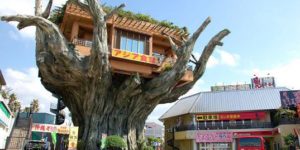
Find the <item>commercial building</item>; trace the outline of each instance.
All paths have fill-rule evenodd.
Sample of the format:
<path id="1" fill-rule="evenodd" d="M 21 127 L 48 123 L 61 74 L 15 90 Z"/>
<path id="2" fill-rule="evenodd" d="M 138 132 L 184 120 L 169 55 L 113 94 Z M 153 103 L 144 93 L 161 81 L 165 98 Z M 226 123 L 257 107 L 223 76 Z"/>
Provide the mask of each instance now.
<path id="1" fill-rule="evenodd" d="M 220 149 L 224 150 L 228 149 L 236 149 L 236 138 L 243 136 L 262 136 L 265 140 L 265 145 L 267 149 L 278 150 L 285 146 L 283 137 L 290 133 L 294 134 L 294 131 L 300 129 L 300 120 L 296 119 L 287 121 L 277 120 L 274 116 L 278 109 L 282 107 L 280 91 L 286 91 L 290 89 L 284 88 L 269 87 L 267 88 L 246 88 L 230 90 L 222 90 L 206 92 L 201 92 L 181 99 L 169 109 L 166 113 L 161 116 L 160 120 L 164 122 L 165 130 L 165 150 L 172 150 L 177 148 L 187 150 L 216 150 Z"/>
<path id="2" fill-rule="evenodd" d="M 163 126 L 158 124 L 154 122 L 146 122 L 145 125 L 145 137 L 152 137 L 159 138 L 163 138 L 164 134 L 164 128 Z"/>

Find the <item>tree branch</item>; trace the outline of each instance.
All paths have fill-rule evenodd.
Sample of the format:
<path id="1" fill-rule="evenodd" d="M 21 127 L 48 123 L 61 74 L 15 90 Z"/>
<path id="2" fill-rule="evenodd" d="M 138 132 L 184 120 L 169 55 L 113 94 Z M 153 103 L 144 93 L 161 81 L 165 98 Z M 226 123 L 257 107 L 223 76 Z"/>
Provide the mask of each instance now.
<path id="1" fill-rule="evenodd" d="M 42 14 L 42 17 L 46 19 L 48 18 L 50 14 L 53 1 L 54 0 L 49 0 L 48 4 L 45 10 Z"/>
<path id="2" fill-rule="evenodd" d="M 182 46 L 178 47 L 177 52 L 177 56 L 178 58 L 172 69 L 168 71 L 161 74 L 160 76 L 153 79 L 146 85 L 146 89 L 151 89 L 146 92 L 147 96 L 152 99 L 157 96 L 163 92 L 168 92 L 172 90 L 180 80 L 182 78 L 186 71 L 186 66 L 190 59 L 195 43 L 195 42 L 202 32 L 207 26 L 210 22 L 210 18 L 207 18 L 197 30 Z M 175 46 L 174 45 L 174 41 L 173 43 L 171 39 L 170 41 L 171 45 Z"/>
<path id="3" fill-rule="evenodd" d="M 89 7 L 89 6 L 83 3 L 78 0 L 73 0 L 75 1 L 71 1 L 73 2 L 79 6 L 84 10 L 88 12 L 90 12 Z"/>
<path id="4" fill-rule="evenodd" d="M 193 72 L 194 74 L 194 80 L 198 80 L 203 74 L 205 70 L 205 68 L 209 58 L 212 54 L 216 46 L 221 46 L 224 44 L 221 41 L 224 37 L 228 35 L 230 32 L 228 29 L 221 30 L 218 34 L 213 37 L 205 47 L 201 55 L 201 56 L 197 62 L 197 64 Z"/>
<path id="5" fill-rule="evenodd" d="M 121 9 L 125 7 L 125 4 L 124 3 L 114 9 L 108 14 L 105 16 L 105 21 L 106 21 L 112 17 L 113 15 L 118 13 Z"/>
<path id="6" fill-rule="evenodd" d="M 176 54 L 177 56 L 179 53 L 179 48 L 178 47 L 173 40 L 171 36 L 168 36 L 168 39 L 170 43 L 172 49 Z"/>
<path id="7" fill-rule="evenodd" d="M 214 50 L 217 45 L 221 46 L 222 44 L 221 40 L 231 32 L 227 29 L 225 29 L 221 31 L 218 34 L 213 37 L 205 47 L 201 55 L 201 56 L 196 63 L 196 66 L 193 72 L 194 77 L 193 81 L 183 86 L 174 88 L 170 94 L 162 98 L 162 99 L 160 102 L 160 104 L 168 103 L 176 101 L 182 95 L 189 91 L 200 78 L 201 78 L 205 71 L 206 65 L 210 56 L 211 56 Z"/>
<path id="8" fill-rule="evenodd" d="M 210 17 L 208 17 L 196 31 L 197 32 L 193 33 L 193 35 L 187 40 L 186 44 L 189 45 L 194 45 L 194 44 L 200 35 L 211 21 Z"/>

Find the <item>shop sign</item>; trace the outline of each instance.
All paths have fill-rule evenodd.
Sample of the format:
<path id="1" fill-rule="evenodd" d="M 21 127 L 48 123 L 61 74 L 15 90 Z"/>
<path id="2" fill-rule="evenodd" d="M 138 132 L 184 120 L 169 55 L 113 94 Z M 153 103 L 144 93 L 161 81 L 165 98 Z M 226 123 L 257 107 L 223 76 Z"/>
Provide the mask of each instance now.
<path id="1" fill-rule="evenodd" d="M 158 64 L 158 61 L 156 57 L 150 56 L 148 55 L 135 53 L 123 50 L 115 49 L 112 50 L 112 55 L 113 57 L 125 59 L 130 60 L 141 62 L 152 64 Z"/>
<path id="2" fill-rule="evenodd" d="M 235 131 L 234 136 L 270 136 L 274 135 L 278 133 L 278 129 L 270 131 L 258 131 L 244 132 L 236 132 Z"/>
<path id="3" fill-rule="evenodd" d="M 198 131 L 196 134 L 196 138 L 195 138 L 197 143 L 206 142 L 232 142 L 233 140 L 233 132 L 226 131 L 210 132 L 204 132 Z"/>
<path id="4" fill-rule="evenodd" d="M 32 126 L 31 131 L 38 132 L 47 132 L 49 133 L 54 132 L 60 134 L 69 134 L 69 127 L 67 126 L 56 125 L 48 124 L 41 124 L 33 123 Z"/>
<path id="5" fill-rule="evenodd" d="M 234 120 L 251 119 L 261 119 L 265 118 L 265 112 L 242 112 L 240 113 L 231 113 L 213 114 L 200 114 L 196 115 L 196 121 L 205 121 L 222 120 Z"/>
<path id="6" fill-rule="evenodd" d="M 70 127 L 69 142 L 68 146 L 68 150 L 75 150 L 77 149 L 78 135 L 78 127 Z"/>

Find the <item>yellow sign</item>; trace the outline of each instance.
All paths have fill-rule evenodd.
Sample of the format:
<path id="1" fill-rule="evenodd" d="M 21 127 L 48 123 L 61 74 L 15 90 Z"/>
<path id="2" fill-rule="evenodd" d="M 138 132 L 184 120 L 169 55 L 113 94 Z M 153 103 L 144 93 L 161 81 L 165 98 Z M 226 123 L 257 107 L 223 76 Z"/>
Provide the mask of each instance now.
<path id="1" fill-rule="evenodd" d="M 130 60 L 142 62 L 152 64 L 158 64 L 158 61 L 156 57 L 150 56 L 148 55 L 135 53 L 123 50 L 115 49 L 113 49 L 112 52 L 112 56 L 114 57 Z"/>
<path id="2" fill-rule="evenodd" d="M 77 148 L 78 133 L 78 127 L 70 127 L 69 137 L 69 141 L 68 150 L 76 150 Z"/>
<path id="3" fill-rule="evenodd" d="M 219 115 L 217 114 L 211 114 L 207 115 L 196 115 L 196 121 L 200 121 L 211 120 L 219 120 Z"/>

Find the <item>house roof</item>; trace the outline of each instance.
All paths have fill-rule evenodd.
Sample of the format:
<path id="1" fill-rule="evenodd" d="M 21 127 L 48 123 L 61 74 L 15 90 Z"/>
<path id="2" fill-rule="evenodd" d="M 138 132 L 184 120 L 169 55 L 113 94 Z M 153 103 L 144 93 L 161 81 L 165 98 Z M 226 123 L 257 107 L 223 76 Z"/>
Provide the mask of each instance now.
<path id="1" fill-rule="evenodd" d="M 159 35 L 163 33 L 171 36 L 181 41 L 182 40 L 178 37 L 187 37 L 189 34 L 183 31 L 184 30 L 170 28 L 162 26 L 163 25 L 149 23 L 149 22 L 132 19 L 124 17 L 121 17 L 117 15 L 113 15 L 115 16 L 111 18 L 113 19 L 109 21 L 107 21 L 112 23 L 116 26 L 122 28 L 126 28 L 135 29 L 141 32 L 157 34 L 159 34 Z M 69 3 L 66 8 L 66 9 L 65 13 L 68 15 L 72 15 L 90 20 L 92 19 L 91 15 L 80 7 L 80 6 L 77 5 L 72 3 Z"/>
<path id="2" fill-rule="evenodd" d="M 0 69 L 0 85 L 6 85 L 6 83 L 2 73 Z"/>
<path id="3" fill-rule="evenodd" d="M 251 111 L 262 110 L 269 110 L 281 108 L 280 91 L 285 91 L 290 89 L 284 88 L 265 88 L 263 89 L 237 90 L 231 91 L 206 92 L 202 92 L 186 97 L 179 99 L 176 104 L 175 104 L 166 112 L 160 117 L 160 120 L 164 120 L 164 119 L 185 114 L 194 113 L 208 113 L 231 112 Z"/>

